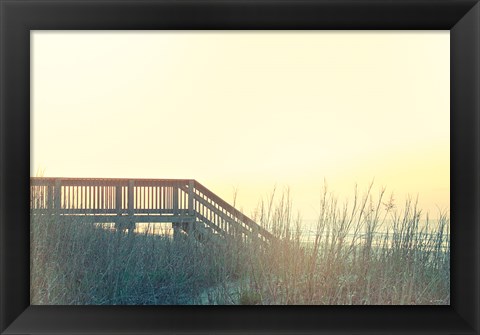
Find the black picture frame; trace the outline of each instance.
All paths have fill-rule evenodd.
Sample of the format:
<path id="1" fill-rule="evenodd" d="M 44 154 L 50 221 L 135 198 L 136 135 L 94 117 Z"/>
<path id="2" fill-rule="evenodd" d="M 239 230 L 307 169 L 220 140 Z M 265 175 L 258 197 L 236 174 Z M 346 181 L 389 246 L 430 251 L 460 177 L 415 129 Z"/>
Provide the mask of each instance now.
<path id="1" fill-rule="evenodd" d="M 0 0 L 1 47 L 0 180 L 1 242 L 0 333 L 5 334 L 73 333 L 91 334 L 112 333 L 330 333 L 354 334 L 374 333 L 423 334 L 479 334 L 479 260 L 479 187 L 480 29 L 480 4 L 472 0 L 262 0 L 156 0 L 83 0 Z M 325 29 L 450 30 L 451 46 L 451 263 L 451 306 L 278 306 L 231 306 L 227 307 L 205 306 L 134 306 L 29 306 L 29 228 L 30 92 L 30 30 L 84 30 L 239 29 Z"/>

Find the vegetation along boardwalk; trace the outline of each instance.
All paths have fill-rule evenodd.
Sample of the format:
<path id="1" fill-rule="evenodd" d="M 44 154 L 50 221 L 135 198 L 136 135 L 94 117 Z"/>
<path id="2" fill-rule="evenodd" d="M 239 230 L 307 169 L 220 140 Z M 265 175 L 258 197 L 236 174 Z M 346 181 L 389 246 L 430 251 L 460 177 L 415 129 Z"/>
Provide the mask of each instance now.
<path id="1" fill-rule="evenodd" d="M 30 201 L 31 215 L 48 215 L 61 217 L 62 221 L 72 220 L 89 223 L 114 223 L 118 229 L 134 229 L 136 223 L 145 222 L 154 223 L 161 222 L 173 223 L 174 237 L 180 234 L 191 234 L 200 240 L 210 239 L 214 237 L 227 238 L 232 237 L 268 243 L 275 239 L 272 234 L 219 197 L 195 180 L 191 179 L 130 179 L 55 178 L 31 177 L 31 196 Z"/>

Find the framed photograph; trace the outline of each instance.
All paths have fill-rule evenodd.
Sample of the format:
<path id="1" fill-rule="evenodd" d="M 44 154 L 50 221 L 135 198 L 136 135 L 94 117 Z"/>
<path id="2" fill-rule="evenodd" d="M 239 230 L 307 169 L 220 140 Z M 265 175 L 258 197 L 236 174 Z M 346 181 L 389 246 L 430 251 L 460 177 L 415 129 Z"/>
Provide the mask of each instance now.
<path id="1" fill-rule="evenodd" d="M 416 333 L 479 333 L 478 243 L 479 233 L 479 84 L 480 6 L 477 1 L 384 2 L 202 1 L 1 1 L 1 101 L 1 289 L 0 332 L 7 334 L 32 333 Z"/>

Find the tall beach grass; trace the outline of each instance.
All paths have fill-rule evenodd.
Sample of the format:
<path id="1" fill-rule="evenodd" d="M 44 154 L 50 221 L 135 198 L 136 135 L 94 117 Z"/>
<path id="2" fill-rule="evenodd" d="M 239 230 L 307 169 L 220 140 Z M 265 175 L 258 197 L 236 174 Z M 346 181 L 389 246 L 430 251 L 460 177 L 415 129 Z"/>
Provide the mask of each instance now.
<path id="1" fill-rule="evenodd" d="M 297 304 L 359 305 L 442 304 L 450 304 L 450 229 L 448 213 L 440 213 L 434 221 L 419 210 L 416 201 L 408 199 L 400 209 L 382 190 L 374 196 L 371 185 L 361 197 L 355 189 L 352 203 L 340 203 L 337 198 L 326 190 L 322 193 L 318 219 L 312 233 L 306 235 L 300 216 L 293 213 L 291 200 L 287 190 L 278 196 L 274 192 L 268 200 L 260 203 L 252 218 L 279 238 L 266 249 L 256 242 L 231 241 L 227 243 L 202 243 L 187 235 L 173 240 L 170 234 L 152 234 L 150 229 L 135 233 L 106 229 L 102 226 L 62 220 L 56 216 L 31 217 L 31 304 L 93 305 L 194 304 Z"/>

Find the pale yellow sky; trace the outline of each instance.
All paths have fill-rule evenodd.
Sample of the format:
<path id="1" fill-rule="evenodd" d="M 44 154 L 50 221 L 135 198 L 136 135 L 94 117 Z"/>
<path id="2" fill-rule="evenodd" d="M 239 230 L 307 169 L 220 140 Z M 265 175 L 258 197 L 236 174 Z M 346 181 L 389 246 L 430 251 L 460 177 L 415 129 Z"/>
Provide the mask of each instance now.
<path id="1" fill-rule="evenodd" d="M 449 106 L 449 31 L 308 31 L 219 31 L 83 32 L 33 31 L 32 36 L 31 175 L 44 168 L 46 176 L 84 177 L 195 178 L 227 201 L 232 202 L 234 188 L 238 189 L 237 204 L 249 215 L 260 198 L 268 195 L 276 184 L 278 189 L 290 186 L 294 206 L 306 220 L 315 218 L 324 179 L 328 182 L 329 188 L 342 198 L 351 195 L 355 182 L 363 191 L 374 177 L 377 188 L 385 185 L 401 204 L 407 195 L 419 196 L 421 207 L 435 215 L 438 207 L 449 210 L 450 183 L 449 174 L 450 127 Z"/>

